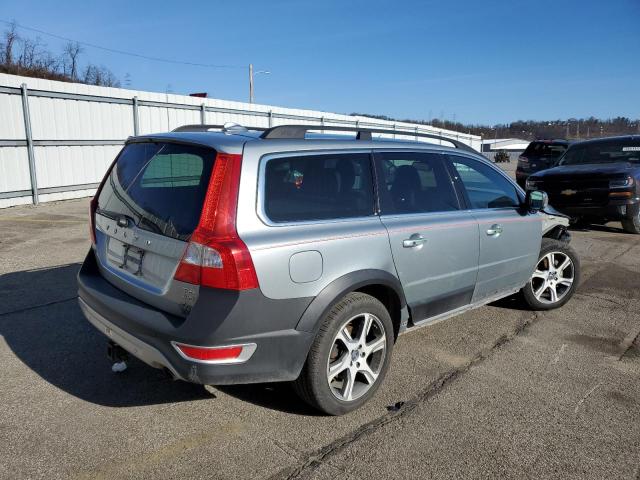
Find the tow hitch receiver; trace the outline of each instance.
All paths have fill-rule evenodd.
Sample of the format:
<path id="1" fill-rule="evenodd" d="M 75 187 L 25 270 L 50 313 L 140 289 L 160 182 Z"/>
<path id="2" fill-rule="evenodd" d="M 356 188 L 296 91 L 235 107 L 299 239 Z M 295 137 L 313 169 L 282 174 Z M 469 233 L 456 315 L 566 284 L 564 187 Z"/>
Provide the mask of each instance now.
<path id="1" fill-rule="evenodd" d="M 123 372 L 127 367 L 126 360 L 127 362 L 129 353 L 113 341 L 109 341 L 107 347 L 107 356 L 113 363 L 112 367 L 112 371 L 115 373 Z"/>

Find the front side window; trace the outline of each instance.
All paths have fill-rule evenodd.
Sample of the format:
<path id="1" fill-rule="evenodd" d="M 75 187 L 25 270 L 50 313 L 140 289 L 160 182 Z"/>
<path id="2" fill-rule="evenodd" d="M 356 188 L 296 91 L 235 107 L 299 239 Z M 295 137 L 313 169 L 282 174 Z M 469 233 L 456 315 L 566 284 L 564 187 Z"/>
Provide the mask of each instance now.
<path id="1" fill-rule="evenodd" d="M 375 154 L 379 183 L 378 189 L 382 214 L 424 213 L 453 211 L 459 209 L 459 203 L 450 176 L 447 171 L 443 155 L 421 152 L 384 152 Z"/>
<path id="2" fill-rule="evenodd" d="M 520 201 L 515 186 L 501 174 L 489 166 L 479 161 L 456 155 L 449 155 L 456 176 L 462 185 L 471 208 L 476 209 L 519 207 Z"/>
<path id="3" fill-rule="evenodd" d="M 327 154 L 277 158 L 267 161 L 265 169 L 264 210 L 269 219 L 275 222 L 309 221 L 369 216 L 374 214 L 374 205 L 372 175 L 369 155 L 364 152 L 354 154 Z"/>

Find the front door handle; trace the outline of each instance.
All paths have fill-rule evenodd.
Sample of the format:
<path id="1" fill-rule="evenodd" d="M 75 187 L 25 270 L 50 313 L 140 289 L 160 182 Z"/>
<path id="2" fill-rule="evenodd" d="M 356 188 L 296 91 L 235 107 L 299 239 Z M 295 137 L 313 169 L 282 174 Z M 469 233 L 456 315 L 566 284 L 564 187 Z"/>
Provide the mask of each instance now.
<path id="1" fill-rule="evenodd" d="M 409 239 L 407 239 L 403 240 L 403 247 L 406 248 L 413 248 L 422 246 L 426 241 L 426 239 L 419 234 L 412 234 Z"/>
<path id="2" fill-rule="evenodd" d="M 502 233 L 503 229 L 502 225 L 498 224 L 493 224 L 488 230 L 487 228 L 486 234 L 489 236 L 497 237 Z"/>

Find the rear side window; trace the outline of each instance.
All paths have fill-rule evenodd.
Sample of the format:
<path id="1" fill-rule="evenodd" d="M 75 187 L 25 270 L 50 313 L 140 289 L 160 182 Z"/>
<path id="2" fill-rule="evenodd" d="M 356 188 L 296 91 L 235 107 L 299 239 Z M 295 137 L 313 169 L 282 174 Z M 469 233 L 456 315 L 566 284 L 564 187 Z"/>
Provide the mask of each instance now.
<path id="1" fill-rule="evenodd" d="M 501 174 L 489 166 L 479 161 L 455 155 L 448 155 L 452 162 L 456 178 L 462 185 L 472 209 L 503 208 L 516 207 L 520 206 L 520 200 L 515 186 Z"/>
<path id="2" fill-rule="evenodd" d="M 542 157 L 554 159 L 558 158 L 566 151 L 568 147 L 566 144 L 546 142 L 531 142 L 522 154 L 525 157 Z"/>
<path id="3" fill-rule="evenodd" d="M 188 145 L 157 142 L 159 143 L 135 143 L 125 146 L 118 158 L 116 164 L 99 195 L 97 213 L 113 218 L 124 216 L 128 217 L 140 228 L 181 240 L 187 240 L 199 222 L 202 206 L 207 190 L 216 152 L 210 148 Z"/>
<path id="4" fill-rule="evenodd" d="M 376 167 L 379 174 L 379 194 L 382 213 L 387 214 L 422 213 L 454 211 L 459 209 L 459 203 L 449 175 L 446 168 L 444 157 L 438 154 L 415 152 L 385 152 L 376 154 Z"/>
<path id="5" fill-rule="evenodd" d="M 322 154 L 270 159 L 266 164 L 265 171 L 264 206 L 265 212 L 269 219 L 275 222 L 307 221 L 359 217 L 374 215 L 373 187 L 369 154 Z"/>

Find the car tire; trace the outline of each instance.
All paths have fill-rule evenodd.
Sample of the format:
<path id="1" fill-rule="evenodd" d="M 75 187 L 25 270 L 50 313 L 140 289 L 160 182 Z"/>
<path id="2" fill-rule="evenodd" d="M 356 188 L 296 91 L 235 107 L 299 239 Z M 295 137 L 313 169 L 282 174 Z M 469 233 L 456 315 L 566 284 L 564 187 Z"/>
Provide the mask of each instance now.
<path id="1" fill-rule="evenodd" d="M 522 293 L 525 301 L 532 310 L 549 310 L 561 307 L 572 297 L 578 285 L 580 278 L 580 262 L 575 250 L 565 243 L 555 239 L 543 238 L 539 258 L 532 276 L 523 289 Z"/>
<path id="2" fill-rule="evenodd" d="M 636 234 L 640 234 L 640 212 L 633 217 L 629 219 L 622 219 L 622 226 L 625 232 Z"/>
<path id="3" fill-rule="evenodd" d="M 294 383 L 295 392 L 311 406 L 329 415 L 341 415 L 357 409 L 370 399 L 383 381 L 389 366 L 394 340 L 394 328 L 388 311 L 380 301 L 369 295 L 359 292 L 351 292 L 334 305 L 323 320 L 309 353 L 305 364 L 299 377 Z"/>

